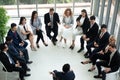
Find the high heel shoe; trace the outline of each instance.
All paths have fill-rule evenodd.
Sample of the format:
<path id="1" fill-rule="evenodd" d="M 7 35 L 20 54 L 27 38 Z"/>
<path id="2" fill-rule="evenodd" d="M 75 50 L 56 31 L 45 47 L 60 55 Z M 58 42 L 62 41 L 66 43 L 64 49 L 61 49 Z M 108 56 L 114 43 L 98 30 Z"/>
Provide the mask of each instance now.
<path id="1" fill-rule="evenodd" d="M 31 46 L 30 46 L 32 51 L 37 51 L 37 49 L 35 47 Z"/>
<path id="2" fill-rule="evenodd" d="M 41 47 L 39 45 L 39 44 L 36 44 L 37 48 Z"/>
<path id="3" fill-rule="evenodd" d="M 48 44 L 45 43 L 45 41 L 43 44 L 44 44 L 47 48 Z"/>
<path id="4" fill-rule="evenodd" d="M 84 61 L 83 63 L 83 61 L 80 63 L 84 64 L 88 64 L 90 62 L 88 61 Z"/>
<path id="5" fill-rule="evenodd" d="M 70 45 L 72 46 L 68 47 L 72 50 L 74 49 L 74 45 Z"/>
<path id="6" fill-rule="evenodd" d="M 96 67 L 88 69 L 88 72 L 90 72 L 96 69 L 94 68 Z"/>

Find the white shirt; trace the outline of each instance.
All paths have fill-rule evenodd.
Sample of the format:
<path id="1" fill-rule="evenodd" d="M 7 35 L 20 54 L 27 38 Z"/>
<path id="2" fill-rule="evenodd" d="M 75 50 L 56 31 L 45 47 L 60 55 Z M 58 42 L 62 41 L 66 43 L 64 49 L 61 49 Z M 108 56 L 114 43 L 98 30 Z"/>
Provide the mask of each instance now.
<path id="1" fill-rule="evenodd" d="M 110 65 L 112 59 L 116 51 L 115 49 L 115 51 L 111 53 L 109 63 L 108 65 Z"/>
<path id="2" fill-rule="evenodd" d="M 81 17 L 80 22 L 81 25 L 83 25 L 85 18 L 86 17 Z"/>
<path id="3" fill-rule="evenodd" d="M 13 64 L 13 62 L 11 58 L 7 52 L 4 52 L 5 54 L 8 58 L 10 63 Z"/>

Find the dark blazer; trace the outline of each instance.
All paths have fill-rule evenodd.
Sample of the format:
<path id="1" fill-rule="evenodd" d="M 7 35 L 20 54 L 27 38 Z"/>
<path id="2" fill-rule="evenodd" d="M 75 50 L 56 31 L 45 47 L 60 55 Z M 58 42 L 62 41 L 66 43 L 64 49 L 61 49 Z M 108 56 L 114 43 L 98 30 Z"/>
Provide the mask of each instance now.
<path id="1" fill-rule="evenodd" d="M 57 77 L 58 80 L 74 80 L 75 79 L 75 75 L 73 71 L 70 71 L 66 73 L 60 72 L 55 70 L 54 72 L 56 77 Z"/>
<path id="2" fill-rule="evenodd" d="M 112 58 L 110 63 L 110 67 L 112 72 L 117 71 L 120 67 L 120 54 L 117 50 Z"/>
<path id="3" fill-rule="evenodd" d="M 0 55 L 0 60 L 4 65 L 8 72 L 12 72 L 12 70 L 15 66 L 15 64 L 11 64 L 9 61 L 8 57 L 7 56 L 4 52 L 1 52 Z"/>
<path id="4" fill-rule="evenodd" d="M 90 26 L 90 22 L 88 17 L 86 17 L 82 25 L 81 25 L 83 32 L 83 34 L 87 34 L 86 33 Z M 76 21 L 80 21 L 80 20 L 82 16 L 83 15 L 79 15 L 79 16 L 76 20 Z M 75 26 L 78 27 L 78 26 L 79 25 Z"/>
<path id="5" fill-rule="evenodd" d="M 98 34 L 99 27 L 97 23 L 95 22 L 93 26 L 90 28 L 88 30 L 86 34 L 87 38 L 91 38 L 89 39 L 93 41 L 94 40 L 95 40 Z"/>
<path id="6" fill-rule="evenodd" d="M 57 13 L 54 13 L 53 16 L 53 29 L 58 29 L 58 23 L 60 23 L 59 17 Z M 44 16 L 44 20 L 45 26 L 46 28 L 50 28 L 50 26 L 48 26 L 48 23 L 51 22 L 50 19 L 50 14 L 48 13 L 47 12 Z"/>
<path id="7" fill-rule="evenodd" d="M 111 72 L 115 72 L 116 71 L 120 68 L 120 53 L 117 51 L 116 51 L 113 56 L 111 60 L 110 65 L 107 66 L 111 68 Z M 105 53 L 103 58 L 109 63 L 110 59 L 110 54 L 112 53 L 108 52 L 106 53 Z"/>
<path id="8" fill-rule="evenodd" d="M 9 30 L 7 35 L 11 37 L 13 40 L 13 44 L 17 47 L 20 45 L 18 44 L 22 42 L 22 40 L 16 30 L 15 34 L 13 33 L 11 29 Z M 15 35 L 16 35 L 16 36 L 15 37 Z"/>
<path id="9" fill-rule="evenodd" d="M 104 34 L 101 39 L 100 36 L 101 32 L 100 31 L 95 40 L 96 43 L 97 41 L 97 44 L 101 47 L 103 47 L 103 51 L 107 45 L 108 45 L 109 41 L 110 34 L 108 32 L 104 33 Z"/>

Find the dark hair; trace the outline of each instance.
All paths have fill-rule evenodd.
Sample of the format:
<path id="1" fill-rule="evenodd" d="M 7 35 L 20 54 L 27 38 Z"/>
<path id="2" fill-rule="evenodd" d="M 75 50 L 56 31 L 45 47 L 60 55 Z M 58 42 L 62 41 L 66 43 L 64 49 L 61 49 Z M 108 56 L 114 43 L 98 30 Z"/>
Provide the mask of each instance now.
<path id="1" fill-rule="evenodd" d="M 0 45 L 0 50 L 2 51 L 7 47 L 5 45 L 7 44 L 3 43 L 1 44 Z"/>
<path id="2" fill-rule="evenodd" d="M 116 48 L 116 44 L 110 44 L 108 45 L 112 47 L 112 48 Z"/>
<path id="3" fill-rule="evenodd" d="M 68 64 L 64 64 L 62 69 L 63 71 L 63 72 L 67 73 L 70 69 L 70 65 Z"/>
<path id="4" fill-rule="evenodd" d="M 11 36 L 7 36 L 6 39 L 6 41 L 11 41 L 12 39 L 12 37 Z"/>
<path id="5" fill-rule="evenodd" d="M 96 19 L 94 15 L 90 17 L 90 20 L 95 20 Z"/>
<path id="6" fill-rule="evenodd" d="M 49 11 L 50 11 L 50 12 L 55 10 L 52 8 L 51 7 Z"/>
<path id="7" fill-rule="evenodd" d="M 33 25 L 34 15 L 39 13 L 37 11 L 33 11 L 31 17 L 31 25 Z"/>
<path id="8" fill-rule="evenodd" d="M 107 28 L 107 25 L 103 24 L 102 23 L 101 28 Z"/>
<path id="9" fill-rule="evenodd" d="M 26 18 L 24 17 L 20 17 L 20 20 L 19 25 L 21 25 L 23 20 L 25 19 L 26 21 Z"/>
<path id="10" fill-rule="evenodd" d="M 11 28 L 13 28 L 17 26 L 15 23 L 12 23 L 11 26 Z"/>
<path id="11" fill-rule="evenodd" d="M 85 17 L 88 17 L 87 11 L 84 9 L 80 11 L 83 12 L 86 14 Z"/>

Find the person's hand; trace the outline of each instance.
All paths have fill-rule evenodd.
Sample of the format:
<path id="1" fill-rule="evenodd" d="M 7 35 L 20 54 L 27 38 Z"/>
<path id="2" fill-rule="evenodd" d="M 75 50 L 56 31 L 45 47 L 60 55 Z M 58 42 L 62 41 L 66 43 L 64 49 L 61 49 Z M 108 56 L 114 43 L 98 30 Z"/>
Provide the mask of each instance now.
<path id="1" fill-rule="evenodd" d="M 84 39 L 87 41 L 88 41 L 91 39 L 89 38 Z"/>
<path id="2" fill-rule="evenodd" d="M 81 24 L 78 20 L 77 22 L 77 25 L 80 26 L 81 26 Z"/>
<path id="3" fill-rule="evenodd" d="M 71 27 L 67 25 L 63 26 L 66 28 L 70 28 Z"/>
<path id="4" fill-rule="evenodd" d="M 15 67 L 20 67 L 20 65 L 19 61 L 16 61 Z"/>
<path id="5" fill-rule="evenodd" d="M 102 50 L 98 52 L 100 54 L 104 54 L 103 50 Z"/>
<path id="6" fill-rule="evenodd" d="M 21 50 L 19 54 L 21 55 L 19 56 L 23 56 L 23 52 Z"/>
<path id="7" fill-rule="evenodd" d="M 85 40 L 86 39 L 86 35 L 84 35 L 81 37 Z"/>
<path id="8" fill-rule="evenodd" d="M 51 22 L 50 23 L 49 21 L 48 26 L 51 26 Z"/>
<path id="9" fill-rule="evenodd" d="M 25 44 L 21 42 L 20 44 L 19 42 L 19 46 L 23 46 Z"/>
<path id="10" fill-rule="evenodd" d="M 105 68 L 104 71 L 105 72 L 107 73 L 111 71 L 111 68 Z"/>

